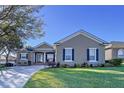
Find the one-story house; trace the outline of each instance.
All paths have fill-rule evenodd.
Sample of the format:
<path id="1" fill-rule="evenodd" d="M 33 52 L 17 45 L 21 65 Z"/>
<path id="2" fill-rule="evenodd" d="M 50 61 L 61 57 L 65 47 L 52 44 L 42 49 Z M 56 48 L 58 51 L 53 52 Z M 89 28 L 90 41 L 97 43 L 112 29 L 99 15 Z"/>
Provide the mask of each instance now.
<path id="1" fill-rule="evenodd" d="M 48 44 L 49 43 L 44 42 L 36 46 L 31 49 L 20 49 L 17 53 L 17 64 L 21 65 L 25 65 L 32 64 L 30 65 L 37 64 L 47 64 L 49 62 L 59 62 L 62 66 L 62 64 L 73 65 L 76 63 L 77 64 L 81 64 L 86 63 L 90 65 L 90 64 L 95 65 L 104 64 L 105 62 L 105 46 L 109 43 L 105 41 L 92 34 L 88 32 L 84 31 L 81 30 L 81 31 L 76 32 L 56 42 L 52 45 Z"/>

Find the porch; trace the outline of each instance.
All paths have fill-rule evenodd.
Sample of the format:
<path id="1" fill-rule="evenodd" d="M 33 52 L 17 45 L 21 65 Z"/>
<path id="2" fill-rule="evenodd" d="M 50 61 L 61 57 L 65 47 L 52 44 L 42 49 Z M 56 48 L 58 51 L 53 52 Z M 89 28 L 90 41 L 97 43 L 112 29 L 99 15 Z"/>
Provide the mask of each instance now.
<path id="1" fill-rule="evenodd" d="M 47 43 L 42 43 L 36 46 L 31 50 L 28 49 L 20 50 L 17 55 L 17 60 L 16 60 L 18 65 L 29 65 L 42 64 L 46 64 L 50 62 L 55 62 L 56 60 L 55 55 L 55 51 L 53 47 L 54 46 L 52 46 Z"/>
<path id="2" fill-rule="evenodd" d="M 34 55 L 35 55 L 34 60 L 34 64 L 48 64 L 50 62 L 55 62 L 55 52 L 45 52 L 41 51 L 43 52 L 35 52 Z"/>

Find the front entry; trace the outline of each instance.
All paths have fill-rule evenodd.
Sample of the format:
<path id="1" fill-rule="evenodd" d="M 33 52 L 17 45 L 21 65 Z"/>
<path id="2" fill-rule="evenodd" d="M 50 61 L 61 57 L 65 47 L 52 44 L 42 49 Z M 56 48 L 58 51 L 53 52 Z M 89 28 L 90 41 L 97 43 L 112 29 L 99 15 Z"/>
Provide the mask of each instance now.
<path id="1" fill-rule="evenodd" d="M 44 54 L 42 53 L 36 53 L 36 61 L 37 63 L 41 63 L 44 62 Z"/>
<path id="2" fill-rule="evenodd" d="M 55 62 L 55 53 L 53 52 L 36 52 L 35 55 L 35 63 L 44 63 L 51 62 Z"/>

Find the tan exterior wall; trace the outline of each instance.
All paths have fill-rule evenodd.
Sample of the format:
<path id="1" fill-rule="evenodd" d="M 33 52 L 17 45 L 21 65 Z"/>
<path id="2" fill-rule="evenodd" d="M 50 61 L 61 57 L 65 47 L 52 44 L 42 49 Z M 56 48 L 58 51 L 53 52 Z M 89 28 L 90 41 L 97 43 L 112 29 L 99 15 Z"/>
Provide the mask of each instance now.
<path id="1" fill-rule="evenodd" d="M 113 48 L 112 51 L 112 59 L 118 58 L 118 49 L 117 48 Z"/>
<path id="2" fill-rule="evenodd" d="M 58 62 L 60 62 L 60 64 L 72 64 L 76 63 L 81 64 L 85 62 L 89 63 L 87 60 L 87 48 L 98 48 L 99 50 L 99 61 L 97 63 L 93 62 L 93 64 L 100 64 L 105 62 L 105 52 L 104 48 L 106 48 L 102 45 L 101 45 L 93 40 L 86 37 L 82 35 L 79 35 L 63 43 L 60 43 L 62 44 L 56 46 L 56 57 L 57 55 L 56 60 Z M 65 48 L 74 48 L 74 62 L 64 62 L 63 59 L 63 49 Z"/>
<path id="3" fill-rule="evenodd" d="M 105 60 L 109 60 L 118 58 L 118 50 L 120 49 L 124 49 L 122 48 L 109 48 L 111 49 L 106 49 L 105 52 Z"/>
<path id="4" fill-rule="evenodd" d="M 105 50 L 105 60 L 111 60 L 112 58 L 112 49 L 109 49 Z"/>

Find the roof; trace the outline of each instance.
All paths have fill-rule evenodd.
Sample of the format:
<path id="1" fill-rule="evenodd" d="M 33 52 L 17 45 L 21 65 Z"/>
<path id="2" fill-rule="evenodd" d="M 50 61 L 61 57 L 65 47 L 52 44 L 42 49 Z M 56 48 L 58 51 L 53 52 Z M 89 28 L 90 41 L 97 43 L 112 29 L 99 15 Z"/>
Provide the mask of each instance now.
<path id="1" fill-rule="evenodd" d="M 96 36 L 90 33 L 83 30 L 81 30 L 79 31 L 74 33 L 60 40 L 53 44 L 59 44 L 69 40 L 72 39 L 72 38 L 78 36 L 76 35 L 80 35 L 80 34 L 85 36 L 99 43 L 104 45 L 109 43 L 103 40 L 104 39 L 99 38 Z"/>
<path id="2" fill-rule="evenodd" d="M 23 49 L 19 49 L 16 51 L 23 52 L 28 52 L 33 51 L 33 48 L 21 48 Z"/>
<path id="3" fill-rule="evenodd" d="M 46 45 L 50 47 L 51 48 L 53 48 L 53 46 L 46 42 L 43 42 L 39 44 L 34 47 L 34 48 L 38 48 L 43 45 Z"/>
<path id="4" fill-rule="evenodd" d="M 107 48 L 105 49 L 112 48 L 124 48 L 124 42 L 120 41 L 111 41 L 109 45 L 105 47 Z"/>

